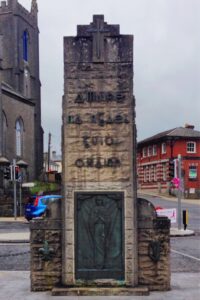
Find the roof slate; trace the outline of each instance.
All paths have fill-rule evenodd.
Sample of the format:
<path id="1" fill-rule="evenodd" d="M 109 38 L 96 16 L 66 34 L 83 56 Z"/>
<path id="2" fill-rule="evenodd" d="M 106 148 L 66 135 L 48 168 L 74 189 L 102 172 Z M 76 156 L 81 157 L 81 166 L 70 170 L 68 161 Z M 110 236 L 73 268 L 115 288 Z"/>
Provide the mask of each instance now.
<path id="1" fill-rule="evenodd" d="M 162 139 L 169 137 L 177 137 L 194 138 L 200 138 L 200 131 L 195 130 L 191 128 L 179 127 L 177 127 L 157 134 L 150 137 L 139 142 L 138 141 L 138 145 L 146 143 L 157 140 Z"/>

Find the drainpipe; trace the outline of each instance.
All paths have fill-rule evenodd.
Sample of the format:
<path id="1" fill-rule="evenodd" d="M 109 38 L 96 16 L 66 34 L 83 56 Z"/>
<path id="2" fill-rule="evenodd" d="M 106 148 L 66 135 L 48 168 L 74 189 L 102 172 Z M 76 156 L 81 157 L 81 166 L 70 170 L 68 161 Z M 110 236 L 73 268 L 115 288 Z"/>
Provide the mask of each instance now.
<path id="1" fill-rule="evenodd" d="M 173 159 L 173 149 L 175 141 L 172 140 L 174 139 L 170 139 L 170 147 L 171 151 L 170 155 L 170 159 Z"/>
<path id="2" fill-rule="evenodd" d="M 3 44 L 2 46 L 3 40 L 3 35 L 0 35 L 0 157 L 3 156 L 3 115 L 2 98 L 2 69 L 3 53 Z"/>

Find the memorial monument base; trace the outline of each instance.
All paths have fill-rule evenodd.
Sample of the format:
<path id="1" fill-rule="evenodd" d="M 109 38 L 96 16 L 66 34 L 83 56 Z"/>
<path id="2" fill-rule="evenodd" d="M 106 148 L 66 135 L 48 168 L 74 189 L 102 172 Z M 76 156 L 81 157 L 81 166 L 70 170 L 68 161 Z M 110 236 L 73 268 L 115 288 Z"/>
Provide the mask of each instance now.
<path id="1" fill-rule="evenodd" d="M 157 217 L 155 209 L 151 203 L 144 199 L 137 199 L 138 207 L 138 255 L 139 260 L 138 269 L 138 285 L 134 287 L 127 286 L 121 281 L 110 279 L 105 281 L 104 279 L 94 280 L 91 284 L 78 280 L 74 285 L 68 286 L 63 286 L 62 281 L 62 267 L 61 252 L 62 242 L 61 238 L 62 234 L 60 202 L 54 203 L 54 208 L 51 204 L 50 213 L 44 220 L 40 219 L 32 221 L 30 225 L 31 231 L 31 291 L 52 291 L 52 295 L 88 295 L 139 295 L 148 295 L 150 291 L 165 291 L 170 290 L 170 221 L 164 217 Z M 49 253 L 47 252 L 42 254 L 40 249 L 44 248 L 44 243 L 45 239 L 48 243 Z M 52 210 L 57 212 L 57 215 L 51 212 Z"/>
<path id="2" fill-rule="evenodd" d="M 149 295 L 149 291 L 148 287 L 139 286 L 134 288 L 126 287 L 70 287 L 59 287 L 53 288 L 52 292 L 52 296 L 145 296 Z"/>

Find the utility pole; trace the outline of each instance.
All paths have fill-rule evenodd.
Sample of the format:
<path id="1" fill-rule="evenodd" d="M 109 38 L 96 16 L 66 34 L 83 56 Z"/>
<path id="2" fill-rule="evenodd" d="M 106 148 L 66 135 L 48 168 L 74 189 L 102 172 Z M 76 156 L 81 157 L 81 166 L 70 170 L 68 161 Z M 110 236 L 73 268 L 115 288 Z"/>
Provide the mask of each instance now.
<path id="1" fill-rule="evenodd" d="M 51 144 L 51 133 L 49 133 L 48 140 L 48 164 L 47 162 L 48 169 L 48 173 L 50 169 L 50 158 Z"/>
<path id="2" fill-rule="evenodd" d="M 17 217 L 17 198 L 16 191 L 17 193 L 16 188 L 16 176 L 15 172 L 16 168 L 16 159 L 13 159 L 12 172 L 13 186 L 14 202 L 14 217 L 16 221 Z"/>
<path id="3" fill-rule="evenodd" d="M 182 180 L 181 176 L 182 178 L 181 174 L 182 176 L 181 171 L 181 156 L 179 153 L 178 158 L 178 177 L 180 181 L 178 189 L 178 229 L 181 230 L 181 204 L 182 188 Z"/>
<path id="4" fill-rule="evenodd" d="M 3 116 L 2 93 L 2 71 L 3 67 L 2 69 L 3 53 L 3 44 L 2 46 L 3 40 L 3 35 L 0 35 L 0 157 L 3 156 Z"/>

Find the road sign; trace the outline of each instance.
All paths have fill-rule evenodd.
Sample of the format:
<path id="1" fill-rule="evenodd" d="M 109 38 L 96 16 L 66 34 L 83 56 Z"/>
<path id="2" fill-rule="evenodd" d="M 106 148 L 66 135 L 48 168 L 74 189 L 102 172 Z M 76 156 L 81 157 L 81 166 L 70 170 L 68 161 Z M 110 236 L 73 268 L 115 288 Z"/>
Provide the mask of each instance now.
<path id="1" fill-rule="evenodd" d="M 17 181 L 21 183 L 22 181 L 23 183 L 23 174 L 21 173 L 19 173 Z"/>
<path id="2" fill-rule="evenodd" d="M 166 216 L 170 219 L 171 223 L 176 223 L 177 221 L 177 215 L 176 208 L 173 208 L 169 209 L 156 209 L 156 211 L 159 217 L 160 216 Z"/>

